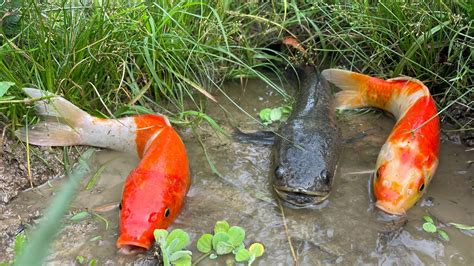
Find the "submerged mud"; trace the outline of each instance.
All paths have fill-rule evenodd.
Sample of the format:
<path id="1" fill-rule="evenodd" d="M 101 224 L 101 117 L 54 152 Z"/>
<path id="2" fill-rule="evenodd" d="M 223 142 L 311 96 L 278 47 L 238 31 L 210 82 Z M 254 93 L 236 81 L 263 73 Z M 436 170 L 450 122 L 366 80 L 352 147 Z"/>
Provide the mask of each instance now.
<path id="1" fill-rule="evenodd" d="M 207 124 L 200 124 L 195 136 L 189 128 L 180 130 L 190 158 L 193 181 L 183 210 L 171 228 L 181 228 L 189 232 L 193 243 L 189 247 L 195 260 L 201 255 L 195 247 L 198 236 L 211 231 L 216 221 L 225 219 L 232 225 L 239 225 L 246 229 L 246 245 L 256 241 L 264 243 L 266 249 L 264 256 L 257 259 L 256 265 L 280 264 L 293 265 L 292 247 L 300 265 L 317 265 L 326 263 L 357 264 L 460 264 L 467 265 L 474 264 L 474 255 L 472 251 L 472 235 L 449 226 L 449 222 L 474 225 L 472 159 L 474 151 L 461 145 L 444 142 L 441 147 L 439 168 L 421 201 L 409 211 L 404 220 L 389 220 L 379 215 L 372 206 L 369 182 L 378 153 L 394 123 L 393 119 L 379 112 L 343 114 L 339 118 L 343 139 L 353 139 L 344 144 L 330 197 L 321 204 L 311 209 L 295 209 L 280 207 L 270 185 L 270 164 L 271 147 L 243 144 L 216 133 Z M 85 178 L 70 213 L 65 219 L 65 226 L 59 235 L 48 258 L 50 264 L 73 264 L 76 256 L 83 256 L 87 262 L 95 258 L 100 265 L 130 264 L 151 265 L 156 262 L 153 258 L 153 251 L 139 256 L 125 256 L 118 254 L 115 247 L 118 231 L 118 208 L 113 208 L 120 200 L 123 183 L 128 174 L 137 164 L 137 160 L 128 155 L 109 151 L 98 151 L 91 161 L 95 172 L 103 168 L 94 187 L 89 190 L 85 188 L 92 175 Z M 64 180 L 56 178 L 47 185 L 21 193 L 7 205 L 0 207 L 0 261 L 12 259 L 14 236 L 20 231 L 34 225 Z M 269 88 L 259 81 L 252 81 L 243 89 L 239 83 L 228 82 L 225 89 L 235 101 L 252 116 L 256 117 L 260 109 L 267 107 L 276 107 L 282 104 L 281 99 Z M 261 129 L 255 121 L 239 111 L 223 97 L 218 96 L 219 104 L 229 112 L 225 114 L 219 105 L 210 105 L 207 112 L 229 131 L 236 126 L 247 131 Z M 435 218 L 435 223 L 449 234 L 451 241 L 444 241 L 435 234 L 425 233 L 422 228 L 424 214 Z M 225 256 L 216 260 L 205 259 L 198 265 L 221 265 L 232 256 Z M 199 141 L 204 144 L 207 153 L 219 172 L 219 177 L 211 169 Z M 79 221 L 71 221 L 72 214 L 87 211 L 93 214 Z M 365 137 L 357 137 L 363 131 Z"/>

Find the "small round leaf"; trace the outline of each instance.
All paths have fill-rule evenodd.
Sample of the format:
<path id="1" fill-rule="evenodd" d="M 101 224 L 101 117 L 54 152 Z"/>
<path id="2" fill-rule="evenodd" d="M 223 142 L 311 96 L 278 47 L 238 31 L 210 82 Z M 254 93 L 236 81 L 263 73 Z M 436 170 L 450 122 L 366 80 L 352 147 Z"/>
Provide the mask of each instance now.
<path id="1" fill-rule="evenodd" d="M 432 218 L 430 216 L 426 215 L 424 216 L 423 217 L 423 218 L 426 222 L 434 224 L 434 222 Z"/>
<path id="2" fill-rule="evenodd" d="M 224 221 L 217 221 L 215 226 L 214 229 L 214 233 L 216 234 L 220 232 L 224 232 L 226 233 L 229 229 L 230 226 L 229 225 L 227 221 L 223 220 Z"/>
<path id="3" fill-rule="evenodd" d="M 271 121 L 279 121 L 282 117 L 282 110 L 281 112 L 280 108 L 275 108 L 271 110 L 270 117 Z"/>
<path id="4" fill-rule="evenodd" d="M 450 239 L 447 233 L 443 230 L 437 230 L 437 232 L 441 238 L 447 241 L 451 240 Z"/>
<path id="5" fill-rule="evenodd" d="M 245 249 L 240 249 L 235 256 L 235 260 L 238 262 L 242 262 L 247 261 L 249 260 L 251 255 L 250 255 L 249 251 Z"/>
<path id="6" fill-rule="evenodd" d="M 255 255 L 255 257 L 259 257 L 263 255 L 264 252 L 264 248 L 263 244 L 259 243 L 254 243 L 249 247 L 249 251 L 251 255 Z"/>
<path id="7" fill-rule="evenodd" d="M 245 230 L 242 228 L 238 226 L 232 226 L 229 230 L 228 232 L 230 240 L 229 238 L 229 240 L 231 244 L 235 247 L 239 246 L 243 241 L 245 238 Z"/>
<path id="8" fill-rule="evenodd" d="M 422 226 L 424 231 L 432 233 L 436 232 L 437 229 L 436 226 L 432 223 L 427 222 L 422 225 L 424 226 Z"/>
<path id="9" fill-rule="evenodd" d="M 191 266 L 191 263 L 192 259 L 191 254 L 187 253 L 188 254 L 185 254 L 178 259 L 174 261 L 171 261 L 171 264 L 177 266 Z"/>
<path id="10" fill-rule="evenodd" d="M 192 254 L 192 252 L 187 250 L 179 250 L 181 251 L 177 251 L 171 254 L 170 259 L 171 262 L 173 263 L 180 260 L 183 257 L 191 256 Z"/>
<path id="11" fill-rule="evenodd" d="M 154 232 L 154 237 L 156 241 L 159 241 L 160 238 L 165 239 L 168 235 L 168 231 L 164 229 L 155 229 Z"/>
<path id="12" fill-rule="evenodd" d="M 217 258 L 217 255 L 213 253 L 209 255 L 209 259 L 211 259 L 212 260 Z"/>
<path id="13" fill-rule="evenodd" d="M 262 109 L 259 114 L 260 118 L 263 122 L 269 122 L 271 120 L 270 117 L 270 116 L 272 109 L 268 108 L 264 108 L 266 109 Z"/>
<path id="14" fill-rule="evenodd" d="M 175 229 L 167 236 L 166 241 L 169 248 L 170 246 L 170 253 L 174 253 L 172 252 L 178 251 L 186 247 L 190 242 L 190 238 L 189 236 L 184 230 L 180 229 Z M 172 248 L 170 244 L 173 242 L 177 243 L 173 245 L 173 247 Z M 179 241 L 174 241 L 176 239 Z"/>
<path id="15" fill-rule="evenodd" d="M 212 239 L 212 245 L 215 251 L 217 248 L 217 244 L 220 242 L 228 242 L 229 240 L 229 235 L 227 233 L 221 232 L 219 232 L 215 234 Z"/>
<path id="16" fill-rule="evenodd" d="M 217 243 L 216 246 L 215 250 L 218 255 L 222 255 L 231 253 L 233 249 L 233 246 L 229 243 L 222 241 L 221 241 Z"/>
<path id="17" fill-rule="evenodd" d="M 210 234 L 204 234 L 198 239 L 197 244 L 197 248 L 200 252 L 205 253 L 207 253 L 211 251 L 212 249 L 212 242 L 213 236 Z"/>

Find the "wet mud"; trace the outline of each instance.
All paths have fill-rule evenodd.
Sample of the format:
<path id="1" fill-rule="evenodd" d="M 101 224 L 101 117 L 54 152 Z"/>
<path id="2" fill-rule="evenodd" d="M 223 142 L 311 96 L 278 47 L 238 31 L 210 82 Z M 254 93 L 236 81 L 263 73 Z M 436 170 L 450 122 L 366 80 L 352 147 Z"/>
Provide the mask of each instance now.
<path id="1" fill-rule="evenodd" d="M 468 233 L 446 225 L 451 222 L 474 225 L 473 160 L 474 150 L 448 142 L 442 142 L 440 164 L 438 170 L 421 201 L 409 211 L 406 219 L 389 221 L 382 218 L 372 206 L 369 183 L 378 153 L 395 122 L 392 118 L 379 112 L 339 114 L 339 122 L 343 139 L 353 139 L 343 145 L 331 194 L 323 203 L 311 209 L 294 209 L 280 206 L 270 184 L 271 147 L 239 143 L 216 133 L 204 122 L 196 129 L 197 135 L 189 129 L 181 129 L 180 133 L 185 142 L 190 160 L 193 181 L 183 210 L 171 228 L 183 228 L 190 234 L 192 241 L 190 248 L 196 260 L 200 255 L 195 246 L 198 236 L 211 231 L 216 221 L 226 219 L 231 225 L 239 225 L 246 229 L 246 245 L 259 240 L 266 246 L 265 255 L 256 261 L 256 265 L 291 265 L 294 261 L 290 247 L 290 242 L 300 265 L 341 264 L 430 264 L 467 265 L 474 264 L 473 237 Z M 65 221 L 65 226 L 59 235 L 48 258 L 48 264 L 73 264 L 76 256 L 83 256 L 86 262 L 93 258 L 101 265 L 131 264 L 150 265 L 156 263 L 151 253 L 135 256 L 118 255 L 115 246 L 118 230 L 118 208 L 114 207 L 120 200 L 124 179 L 137 163 L 137 159 L 121 153 L 103 150 L 96 152 L 90 163 L 97 170 L 104 166 L 95 186 L 88 191 L 85 186 L 91 176 L 86 177 Z M 21 193 L 7 205 L 0 205 L 0 261 L 12 259 L 14 235 L 36 222 L 64 180 L 55 178 L 49 184 Z M 226 91 L 236 102 L 252 116 L 256 118 L 260 109 L 267 107 L 276 107 L 282 104 L 280 97 L 262 82 L 252 80 L 243 89 L 238 82 L 226 82 Z M 209 105 L 207 112 L 230 132 L 236 125 L 243 130 L 257 130 L 261 128 L 256 121 L 239 111 L 223 97 L 218 96 L 219 103 L 229 112 L 224 112 L 220 105 Z M 423 215 L 431 215 L 450 236 L 450 241 L 444 241 L 435 234 L 422 231 Z M 70 221 L 71 215 L 85 210 L 96 214 L 79 221 Z M 205 259 L 198 265 L 223 265 L 230 256 L 214 260 Z M 201 141 L 221 176 L 212 172 L 200 142 Z M 362 132 L 366 133 L 363 138 L 356 137 Z M 45 180 L 51 176 L 43 173 Z M 18 168 L 11 164 L 7 168 Z"/>

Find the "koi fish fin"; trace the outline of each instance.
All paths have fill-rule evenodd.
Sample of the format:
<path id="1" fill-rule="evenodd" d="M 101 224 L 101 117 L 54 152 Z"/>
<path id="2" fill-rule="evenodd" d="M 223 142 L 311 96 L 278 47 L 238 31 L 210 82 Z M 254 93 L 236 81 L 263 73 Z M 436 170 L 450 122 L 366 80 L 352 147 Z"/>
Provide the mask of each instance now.
<path id="1" fill-rule="evenodd" d="M 51 98 L 42 100 L 35 102 L 35 109 L 39 115 L 47 117 L 51 122 L 43 121 L 35 125 L 20 129 L 15 132 L 16 136 L 23 141 L 28 140 L 30 144 L 45 146 L 65 146 L 82 144 L 79 132 L 82 126 L 86 122 L 91 120 L 91 116 L 63 98 L 41 90 L 32 88 L 24 88 L 23 91 L 32 98 L 38 98 L 52 96 Z"/>
<path id="2" fill-rule="evenodd" d="M 321 72 L 322 76 L 328 81 L 332 83 L 336 86 L 342 90 L 335 94 L 336 104 L 337 109 L 350 109 L 366 107 L 369 105 L 366 103 L 362 93 L 367 90 L 367 85 L 370 78 L 369 76 L 349 71 L 337 69 L 326 69 Z"/>
<path id="3" fill-rule="evenodd" d="M 45 122 L 43 121 L 31 126 L 21 128 L 15 132 L 15 135 L 21 140 L 25 142 L 29 142 L 30 144 L 42 146 L 65 146 L 76 145 L 80 143 L 80 135 L 72 128 L 66 124 L 58 122 Z"/>

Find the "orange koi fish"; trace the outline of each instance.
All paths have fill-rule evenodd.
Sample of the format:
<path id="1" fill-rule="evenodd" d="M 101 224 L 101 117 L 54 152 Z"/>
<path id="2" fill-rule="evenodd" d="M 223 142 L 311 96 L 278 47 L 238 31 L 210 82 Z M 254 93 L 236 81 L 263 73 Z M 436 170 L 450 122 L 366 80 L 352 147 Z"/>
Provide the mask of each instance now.
<path id="1" fill-rule="evenodd" d="M 353 72 L 336 69 L 327 69 L 322 72 L 323 77 L 343 90 L 336 94 L 336 101 L 339 109 L 349 109 L 367 107 L 376 107 L 392 113 L 397 121 L 391 133 L 379 153 L 376 165 L 376 173 L 374 177 L 373 189 L 376 200 L 376 207 L 390 214 L 402 215 L 417 202 L 426 190 L 437 168 L 440 140 L 440 128 L 435 103 L 427 87 L 419 80 L 407 77 L 402 77 L 384 80 Z"/>
<path id="2" fill-rule="evenodd" d="M 43 146 L 56 146 L 85 145 L 106 148 L 130 153 L 141 158 L 139 165 L 130 173 L 125 182 L 121 205 L 119 237 L 116 244 L 121 251 L 127 254 L 139 252 L 150 248 L 154 240 L 153 233 L 154 229 L 165 229 L 170 225 L 179 213 L 183 205 L 185 196 L 190 186 L 190 176 L 188 160 L 184 144 L 166 117 L 159 115 L 140 115 L 116 119 L 102 119 L 91 116 L 63 98 L 58 96 L 49 99 L 39 101 L 34 104 L 38 113 L 50 118 L 26 129 L 17 130 L 16 135 L 23 141 L 28 140 L 31 144 Z M 24 92 L 32 98 L 36 98 L 53 95 L 37 89 L 25 88 Z"/>

